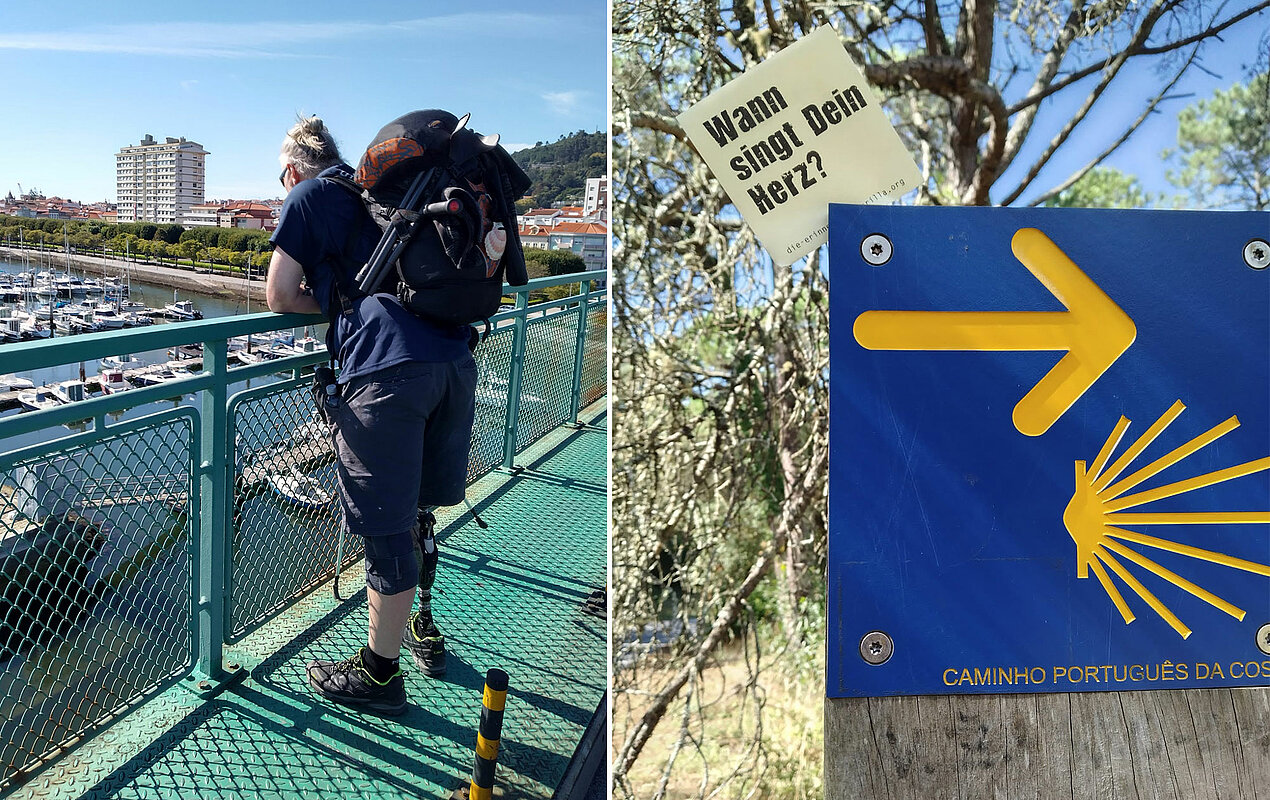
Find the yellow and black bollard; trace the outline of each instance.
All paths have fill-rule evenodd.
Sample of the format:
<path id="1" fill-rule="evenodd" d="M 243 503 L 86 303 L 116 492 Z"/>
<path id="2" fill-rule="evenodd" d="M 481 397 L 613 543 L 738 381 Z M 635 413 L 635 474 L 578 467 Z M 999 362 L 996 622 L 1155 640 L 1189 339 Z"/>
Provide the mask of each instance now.
<path id="1" fill-rule="evenodd" d="M 482 708 L 475 751 L 475 761 L 469 791 L 469 800 L 492 800 L 495 771 L 509 679 L 507 674 L 499 669 L 490 669 L 487 673 L 482 703 Z"/>

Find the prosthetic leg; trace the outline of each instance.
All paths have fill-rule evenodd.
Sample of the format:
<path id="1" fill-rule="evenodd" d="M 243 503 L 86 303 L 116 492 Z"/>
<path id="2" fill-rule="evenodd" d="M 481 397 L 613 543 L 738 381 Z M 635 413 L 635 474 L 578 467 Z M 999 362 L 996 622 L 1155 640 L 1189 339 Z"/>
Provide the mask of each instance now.
<path id="1" fill-rule="evenodd" d="M 444 637 L 438 629 L 432 616 L 431 591 L 435 581 L 438 558 L 435 534 L 436 519 L 430 511 L 419 509 L 415 530 L 415 555 L 420 568 L 418 587 L 419 610 L 412 615 L 403 635 L 403 646 L 410 652 L 417 667 L 430 677 L 439 677 L 446 672 Z"/>

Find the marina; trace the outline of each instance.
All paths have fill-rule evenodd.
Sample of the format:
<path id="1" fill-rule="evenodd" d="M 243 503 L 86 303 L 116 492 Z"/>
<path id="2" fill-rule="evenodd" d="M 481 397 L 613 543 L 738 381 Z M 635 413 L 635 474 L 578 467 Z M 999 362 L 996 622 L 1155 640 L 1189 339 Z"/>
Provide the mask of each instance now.
<path id="1" fill-rule="evenodd" d="M 134 281 L 123 268 L 118 275 L 95 277 L 73 274 L 74 262 L 67 257 L 64 269 L 55 268 L 51 254 L 24 257 L 20 262 L 0 260 L 0 366 L 6 344 L 196 319 L 221 317 L 266 310 L 259 300 L 253 310 L 250 292 L 241 301 L 217 297 L 183 298 L 178 291 L 146 281 Z M 64 403 L 54 389 L 64 381 L 79 380 L 85 398 L 125 391 L 135 387 L 150 386 L 190 376 L 203 368 L 201 344 L 187 344 L 149 353 L 121 354 L 90 364 L 68 365 L 36 374 L 0 375 L 0 413 L 37 407 L 23 404 L 19 396 L 24 391 L 38 407 L 55 407 Z M 291 329 L 232 338 L 228 360 L 231 366 L 252 364 L 322 349 L 325 345 L 308 331 L 299 339 Z"/>

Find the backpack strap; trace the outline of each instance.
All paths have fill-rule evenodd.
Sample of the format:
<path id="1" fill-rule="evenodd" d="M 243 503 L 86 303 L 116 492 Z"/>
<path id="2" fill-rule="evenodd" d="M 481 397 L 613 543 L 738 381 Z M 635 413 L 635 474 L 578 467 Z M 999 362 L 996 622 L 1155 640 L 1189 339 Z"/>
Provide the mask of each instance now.
<path id="1" fill-rule="evenodd" d="M 354 215 L 353 224 L 349 226 L 342 249 L 338 255 L 330 258 L 336 273 L 336 279 L 333 283 L 333 289 L 340 304 L 342 315 L 347 316 L 352 313 L 354 301 L 365 295 L 353 283 L 353 277 L 362 265 L 352 257 L 353 252 L 359 242 L 366 217 L 369 213 L 365 207 L 365 198 L 362 188 L 357 184 L 341 175 L 327 175 L 323 179 L 341 187 L 355 196 L 362 205 L 363 213 Z"/>

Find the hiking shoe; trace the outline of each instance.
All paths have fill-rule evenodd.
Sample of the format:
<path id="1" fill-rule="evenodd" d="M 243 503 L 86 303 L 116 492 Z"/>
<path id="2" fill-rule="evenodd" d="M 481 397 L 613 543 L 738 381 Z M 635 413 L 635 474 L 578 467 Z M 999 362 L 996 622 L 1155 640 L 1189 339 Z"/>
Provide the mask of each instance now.
<path id="1" fill-rule="evenodd" d="M 446 653 L 444 643 L 444 637 L 435 625 L 431 625 L 421 637 L 416 630 L 419 612 L 415 612 L 411 616 L 403 635 L 403 647 L 409 651 L 417 667 L 429 677 L 440 677 L 446 673 Z"/>
<path id="2" fill-rule="evenodd" d="M 309 684 L 320 695 L 332 701 L 385 714 L 394 715 L 403 713 L 407 707 L 403 676 L 399 670 L 385 681 L 378 681 L 373 677 L 363 661 L 362 648 L 352 657 L 340 662 L 317 660 L 309 662 L 307 669 Z"/>

